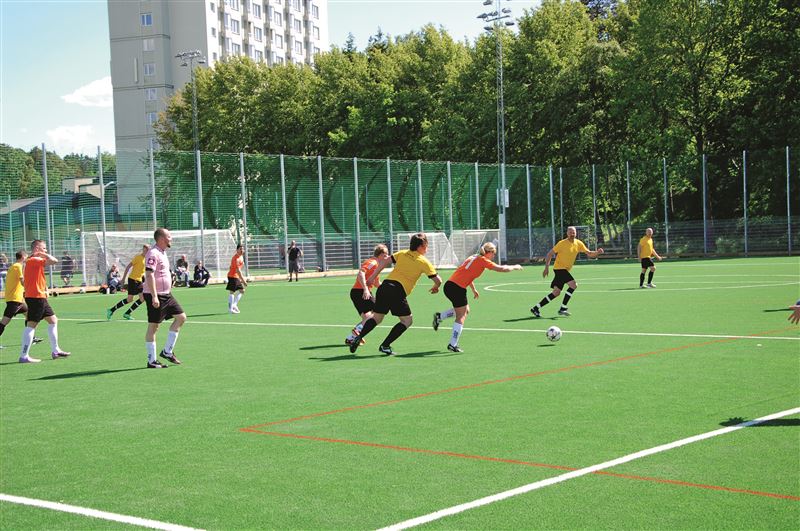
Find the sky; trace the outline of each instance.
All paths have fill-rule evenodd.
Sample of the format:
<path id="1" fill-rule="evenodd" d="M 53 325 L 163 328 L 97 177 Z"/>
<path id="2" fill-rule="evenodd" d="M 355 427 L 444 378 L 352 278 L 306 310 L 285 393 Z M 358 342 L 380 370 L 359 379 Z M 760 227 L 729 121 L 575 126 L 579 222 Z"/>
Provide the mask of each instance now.
<path id="1" fill-rule="evenodd" d="M 114 152 L 113 102 L 111 90 L 109 36 L 106 0 L 0 0 L 0 142 L 27 150 L 45 143 L 48 150 L 64 155 L 73 152 L 96 154 L 98 145 L 105 151 Z M 379 28 L 387 35 L 396 36 L 416 31 L 428 22 L 445 28 L 453 38 L 474 40 L 485 25 L 476 16 L 488 9 L 481 0 L 328 0 L 330 44 L 342 47 L 351 32 L 358 48 L 362 50 Z M 503 0 L 503 7 L 510 7 L 515 17 L 522 16 L 525 9 L 533 9 L 540 0 Z"/>

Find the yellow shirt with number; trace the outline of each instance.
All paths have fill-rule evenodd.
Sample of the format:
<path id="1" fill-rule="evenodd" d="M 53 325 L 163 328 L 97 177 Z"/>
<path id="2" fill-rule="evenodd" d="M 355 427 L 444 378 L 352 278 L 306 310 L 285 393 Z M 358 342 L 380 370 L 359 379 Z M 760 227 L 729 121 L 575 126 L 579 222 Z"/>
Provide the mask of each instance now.
<path id="1" fill-rule="evenodd" d="M 640 239 L 639 245 L 639 259 L 650 258 L 654 253 L 654 246 L 652 237 L 645 236 Z"/>
<path id="2" fill-rule="evenodd" d="M 9 269 L 7 273 L 5 291 L 5 300 L 8 302 L 24 302 L 23 294 L 24 292 L 24 288 L 21 279 L 22 279 L 23 271 L 22 264 L 18 263 L 14 263 Z"/>
<path id="3" fill-rule="evenodd" d="M 401 283 L 405 291 L 406 295 L 410 295 L 416 284 L 420 276 L 424 274 L 429 277 L 435 276 L 437 273 L 433 264 L 417 251 L 405 250 L 393 253 L 392 258 L 395 263 L 393 271 L 387 276 L 386 280 L 393 280 Z"/>
<path id="4" fill-rule="evenodd" d="M 553 248 L 554 252 L 557 253 L 555 263 L 553 267 L 555 269 L 564 269 L 570 271 L 573 266 L 577 256 L 580 252 L 588 253 L 589 250 L 582 241 L 576 238 L 571 242 L 567 239 L 563 239 L 556 244 Z"/>
<path id="5" fill-rule="evenodd" d="M 132 267 L 129 276 L 132 279 L 141 282 L 144 276 L 145 268 L 145 262 L 144 257 L 140 254 L 134 257 L 131 261 Z"/>

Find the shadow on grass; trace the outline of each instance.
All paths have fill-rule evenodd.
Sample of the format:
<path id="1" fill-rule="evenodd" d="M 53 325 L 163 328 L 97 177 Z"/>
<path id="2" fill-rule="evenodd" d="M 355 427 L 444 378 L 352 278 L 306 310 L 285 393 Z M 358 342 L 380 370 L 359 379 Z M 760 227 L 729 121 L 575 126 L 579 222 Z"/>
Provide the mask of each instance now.
<path id="1" fill-rule="evenodd" d="M 636 287 L 628 287 L 624 288 L 613 288 L 607 291 L 637 291 L 642 289 L 644 288 Z"/>
<path id="2" fill-rule="evenodd" d="M 521 318 L 511 319 L 506 319 L 502 321 L 505 322 L 510 323 L 513 322 L 532 321 L 553 320 L 557 320 L 557 317 L 535 317 L 531 315 L 531 316 Z"/>
<path id="3" fill-rule="evenodd" d="M 206 317 L 213 316 L 226 315 L 230 312 L 219 312 L 215 313 L 197 314 L 187 315 L 187 318 Z"/>
<path id="4" fill-rule="evenodd" d="M 80 325 L 93 324 L 111 322 L 105 319 L 101 320 L 97 319 L 99 320 L 92 320 L 84 321 L 76 323 L 76 324 Z"/>
<path id="5" fill-rule="evenodd" d="M 435 356 L 438 357 L 445 357 L 457 355 L 461 355 L 463 353 L 456 353 L 447 351 L 445 352 L 440 351 L 427 351 L 411 353 L 403 354 L 396 354 L 391 357 L 398 358 L 418 358 Z"/>
<path id="6" fill-rule="evenodd" d="M 554 347 L 555 345 L 555 344 L 551 342 L 552 343 L 546 343 L 537 345 L 537 348 L 541 348 Z"/>
<path id="7" fill-rule="evenodd" d="M 368 360 L 366 359 L 385 357 L 383 354 L 375 355 L 362 356 L 355 354 L 348 354 L 344 355 L 324 358 L 322 357 L 312 357 L 307 359 L 311 360 L 315 360 L 325 362 L 337 361 L 360 360 Z"/>
<path id="8" fill-rule="evenodd" d="M 347 348 L 349 346 L 343 343 L 342 343 L 335 343 L 337 344 L 318 345 L 302 347 L 298 348 L 304 351 L 308 350 L 312 350 L 325 349 L 341 347 Z"/>
<path id="9" fill-rule="evenodd" d="M 765 313 L 772 312 L 790 312 L 794 311 L 787 307 L 788 308 L 771 309 L 767 309 L 761 311 Z"/>
<path id="10" fill-rule="evenodd" d="M 133 368 L 110 370 L 105 370 L 85 371 L 45 376 L 38 378 L 33 378 L 29 380 L 31 381 L 44 380 L 42 381 L 50 380 L 54 380 L 94 376 L 123 372 L 145 370 L 145 367 L 136 367 L 138 368 Z"/>
<path id="11" fill-rule="evenodd" d="M 773 419 L 750 426 L 748 427 L 777 427 L 800 426 L 800 419 Z M 721 426 L 734 426 L 747 421 L 743 418 L 739 417 L 735 417 L 720 423 Z"/>

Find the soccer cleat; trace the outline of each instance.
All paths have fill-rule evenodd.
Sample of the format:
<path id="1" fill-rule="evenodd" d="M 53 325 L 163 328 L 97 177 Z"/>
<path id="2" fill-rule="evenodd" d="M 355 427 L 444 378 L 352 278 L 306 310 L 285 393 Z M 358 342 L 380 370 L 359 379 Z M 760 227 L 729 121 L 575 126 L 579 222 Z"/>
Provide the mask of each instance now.
<path id="1" fill-rule="evenodd" d="M 434 331 L 438 331 L 439 325 L 440 325 L 442 321 L 441 315 L 439 312 L 435 312 L 433 318 L 433 324 L 432 324 Z"/>
<path id="2" fill-rule="evenodd" d="M 565 308 L 561 308 L 563 309 L 559 309 L 558 314 L 559 315 L 565 316 L 569 316 L 571 315 L 569 311 Z"/>
<path id="3" fill-rule="evenodd" d="M 391 347 L 388 346 L 380 345 L 378 351 L 388 356 L 391 356 L 395 354 Z"/>
<path id="4" fill-rule="evenodd" d="M 114 311 L 110 309 L 108 309 L 106 313 L 107 320 L 111 321 Z"/>
<path id="5" fill-rule="evenodd" d="M 530 311 L 536 318 L 540 318 L 541 316 L 539 309 L 540 308 L 534 307 L 533 306 L 530 310 Z"/>
<path id="6" fill-rule="evenodd" d="M 182 362 L 176 358 L 174 352 L 170 353 L 168 353 L 163 350 L 162 350 L 159 355 L 163 358 L 169 361 L 174 364 L 178 365 Z"/>
<path id="7" fill-rule="evenodd" d="M 147 363 L 146 368 L 157 369 L 169 368 L 168 367 L 168 366 L 163 364 L 156 360 L 155 361 L 149 362 Z"/>
<path id="8" fill-rule="evenodd" d="M 237 314 L 241 313 L 240 312 L 239 307 L 235 305 L 230 307 L 230 313 Z"/>
<path id="9" fill-rule="evenodd" d="M 656 285 L 652 283 L 648 283 L 647 286 L 647 288 L 655 288 L 656 286 Z"/>
<path id="10" fill-rule="evenodd" d="M 69 357 L 71 353 L 69 352 L 59 351 L 55 351 L 51 353 L 52 360 L 53 359 L 57 359 Z"/>
<path id="11" fill-rule="evenodd" d="M 351 354 L 357 353 L 356 352 L 357 348 L 361 345 L 360 341 L 357 341 L 353 340 L 348 343 L 349 345 L 349 350 Z"/>
<path id="12" fill-rule="evenodd" d="M 462 349 L 456 345 L 456 346 L 449 344 L 448 343 L 447 349 L 450 351 L 459 353 L 464 351 Z"/>
<path id="13" fill-rule="evenodd" d="M 644 285 L 640 285 L 639 287 L 640 289 L 644 289 L 645 287 Z"/>
<path id="14" fill-rule="evenodd" d="M 123 318 L 126 320 L 134 320 L 134 319 L 131 314 L 126 312 L 126 313 L 123 314 Z"/>
<path id="15" fill-rule="evenodd" d="M 359 346 L 365 344 L 365 340 L 359 338 L 355 338 L 351 339 L 350 338 L 346 338 L 345 340 L 345 344 L 347 345 L 351 345 L 351 343 L 356 341 L 357 340 L 358 340 Z"/>
<path id="16" fill-rule="evenodd" d="M 29 356 L 24 356 L 26 357 L 20 357 L 19 359 L 19 363 L 38 363 L 42 360 L 35 358 L 33 358 Z"/>
<path id="17" fill-rule="evenodd" d="M 32 341 L 32 344 L 37 344 L 42 342 L 44 338 L 34 337 Z"/>

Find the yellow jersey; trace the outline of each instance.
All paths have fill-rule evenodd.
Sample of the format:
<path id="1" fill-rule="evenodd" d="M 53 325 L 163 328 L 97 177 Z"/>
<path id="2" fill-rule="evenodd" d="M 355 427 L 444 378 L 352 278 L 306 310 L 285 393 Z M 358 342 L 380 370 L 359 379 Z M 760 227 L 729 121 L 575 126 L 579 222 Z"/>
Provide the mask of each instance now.
<path id="1" fill-rule="evenodd" d="M 22 282 L 23 269 L 22 264 L 17 262 L 10 267 L 7 273 L 5 291 L 5 300 L 8 302 L 24 302 L 24 296 L 23 298 L 24 288 Z"/>
<path id="2" fill-rule="evenodd" d="M 138 253 L 131 261 L 132 266 L 129 274 L 129 278 L 137 281 L 141 282 L 144 276 L 145 268 L 145 263 L 144 256 Z"/>
<path id="3" fill-rule="evenodd" d="M 405 250 L 397 252 L 392 255 L 392 259 L 395 264 L 393 271 L 387 276 L 386 280 L 393 280 L 401 283 L 407 295 L 410 295 L 420 276 L 424 274 L 429 277 L 435 276 L 437 273 L 433 264 L 417 251 Z"/>
<path id="4" fill-rule="evenodd" d="M 582 241 L 576 238 L 571 242 L 565 238 L 560 241 L 553 247 L 553 251 L 557 253 L 555 263 L 553 269 L 563 269 L 569 271 L 573 266 L 579 252 L 589 253 L 589 250 Z"/>
<path id="5" fill-rule="evenodd" d="M 639 245 L 639 259 L 650 258 L 654 253 L 654 246 L 652 237 L 645 236 L 640 239 Z"/>

